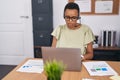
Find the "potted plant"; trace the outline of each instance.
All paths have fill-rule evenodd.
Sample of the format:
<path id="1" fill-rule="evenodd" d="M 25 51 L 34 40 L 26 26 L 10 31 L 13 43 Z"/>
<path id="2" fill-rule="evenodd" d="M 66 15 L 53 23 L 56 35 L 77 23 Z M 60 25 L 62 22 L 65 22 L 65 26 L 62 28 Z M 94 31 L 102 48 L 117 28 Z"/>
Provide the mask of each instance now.
<path id="1" fill-rule="evenodd" d="M 51 61 L 47 61 L 44 66 L 44 70 L 47 77 L 47 80 L 61 80 L 61 76 L 65 68 L 64 64 L 61 62 L 59 62 L 55 60 Z"/>

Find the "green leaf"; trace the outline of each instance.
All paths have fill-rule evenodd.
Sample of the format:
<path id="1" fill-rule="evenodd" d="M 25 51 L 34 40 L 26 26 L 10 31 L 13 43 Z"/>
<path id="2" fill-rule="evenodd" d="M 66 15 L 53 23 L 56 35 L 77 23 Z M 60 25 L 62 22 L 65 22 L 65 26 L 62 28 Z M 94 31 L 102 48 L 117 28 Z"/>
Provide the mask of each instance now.
<path id="1" fill-rule="evenodd" d="M 59 80 L 60 79 L 63 72 L 65 68 L 65 66 L 62 62 L 54 60 L 52 61 L 47 61 L 44 66 L 44 70 L 46 74 L 49 79 L 50 80 Z"/>

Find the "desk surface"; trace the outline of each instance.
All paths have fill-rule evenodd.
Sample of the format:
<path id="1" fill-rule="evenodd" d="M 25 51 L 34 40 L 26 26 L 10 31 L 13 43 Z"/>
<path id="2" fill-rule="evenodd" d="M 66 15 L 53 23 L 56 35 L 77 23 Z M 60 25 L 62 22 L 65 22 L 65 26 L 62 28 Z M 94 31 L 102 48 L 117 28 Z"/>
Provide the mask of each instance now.
<path id="1" fill-rule="evenodd" d="M 41 73 L 31 73 L 19 72 L 15 71 L 29 59 L 27 59 L 20 64 L 3 78 L 2 80 L 46 80 L 46 75 L 45 77 L 44 73 L 39 74 Z M 80 72 L 66 71 L 65 70 L 62 76 L 62 80 L 82 80 L 82 78 L 88 78 L 98 80 L 110 80 L 109 77 L 111 76 L 90 76 L 83 65 L 82 66 L 82 71 Z M 111 61 L 107 61 L 107 62 L 120 76 L 120 62 Z"/>

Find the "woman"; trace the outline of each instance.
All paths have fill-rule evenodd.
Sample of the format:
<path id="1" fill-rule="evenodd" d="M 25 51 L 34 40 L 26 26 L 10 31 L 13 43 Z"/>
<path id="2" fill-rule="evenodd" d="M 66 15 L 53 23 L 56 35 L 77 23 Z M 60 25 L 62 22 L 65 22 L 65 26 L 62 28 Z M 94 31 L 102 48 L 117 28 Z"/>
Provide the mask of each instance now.
<path id="1" fill-rule="evenodd" d="M 79 13 L 80 14 L 79 6 L 75 3 L 71 2 L 67 4 L 64 9 L 64 18 L 66 22 L 66 24 L 62 25 L 61 25 L 54 30 L 51 35 L 53 36 L 52 48 L 53 47 L 60 47 L 75 48 L 80 48 L 81 50 L 82 55 L 83 53 L 82 57 L 82 60 L 86 60 L 94 58 L 93 57 L 93 49 L 92 45 L 94 40 L 95 39 L 93 34 L 90 28 L 86 25 L 79 23 L 76 22 L 80 19 Z"/>

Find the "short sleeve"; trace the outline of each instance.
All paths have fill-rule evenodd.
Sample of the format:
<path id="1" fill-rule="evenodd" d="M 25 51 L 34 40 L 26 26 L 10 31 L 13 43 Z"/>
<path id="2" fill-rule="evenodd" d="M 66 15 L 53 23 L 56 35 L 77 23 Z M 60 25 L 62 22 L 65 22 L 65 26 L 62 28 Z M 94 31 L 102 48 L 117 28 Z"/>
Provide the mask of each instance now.
<path id="1" fill-rule="evenodd" d="M 85 34 L 85 44 L 87 44 L 94 41 L 95 39 L 95 37 L 91 29 L 89 27 Z"/>
<path id="2" fill-rule="evenodd" d="M 53 36 L 57 38 L 55 39 L 59 39 L 60 35 L 61 30 L 60 32 L 61 28 L 60 30 L 60 26 L 56 28 L 55 28 L 51 34 Z"/>

